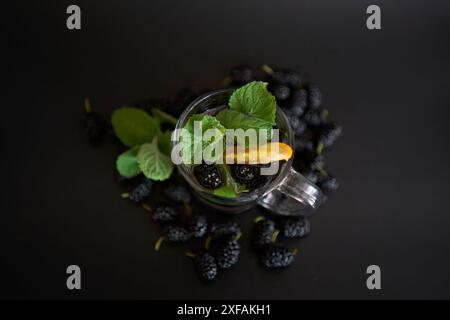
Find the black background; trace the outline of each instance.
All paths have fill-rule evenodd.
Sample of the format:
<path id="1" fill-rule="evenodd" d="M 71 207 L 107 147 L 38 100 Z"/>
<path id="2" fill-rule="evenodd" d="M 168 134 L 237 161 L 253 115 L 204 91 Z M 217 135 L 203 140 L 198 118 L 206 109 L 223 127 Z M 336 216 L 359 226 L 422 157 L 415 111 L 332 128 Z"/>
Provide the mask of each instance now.
<path id="1" fill-rule="evenodd" d="M 450 205 L 449 98 L 450 48 L 448 40 L 450 6 L 448 1 L 263 1 L 106 1 L 24 1 L 2 11 L 2 23 L 5 34 L 3 51 L 7 54 L 3 85 L 5 98 L 2 106 L 1 127 L 3 182 L 1 197 L 1 296 L 5 298 L 202 298 L 231 299 L 370 298 L 450 298 Z M 113 179 L 115 148 L 110 142 L 95 148 L 88 145 L 80 129 L 80 118 L 84 97 L 89 95 L 96 110 L 106 115 L 115 108 L 142 98 L 171 95 L 186 84 L 204 88 L 217 86 L 230 67 L 241 63 L 293 67 L 304 72 L 321 85 L 325 103 L 333 118 L 344 126 L 344 135 L 330 154 L 328 167 L 340 178 L 341 187 L 317 213 L 312 221 L 312 234 L 298 244 L 301 252 L 295 266 L 282 272 L 271 272 L 261 269 L 244 234 L 244 255 L 235 270 L 221 274 L 217 281 L 209 285 L 202 284 L 195 275 L 190 260 L 182 257 L 182 249 L 163 248 L 159 253 L 151 249 L 158 234 L 147 213 L 118 197 L 123 190 Z M 67 291 L 65 268 L 71 264 L 79 264 L 82 270 L 82 291 Z M 82 31 L 66 30 L 66 7 L 74 2 L 82 9 Z M 367 265 L 378 264 L 382 271 L 382 291 L 369 291 L 365 284 Z M 382 9 L 382 30 L 370 31 L 366 28 L 366 7 L 377 3 Z M 251 213 L 238 217 L 243 225 L 251 223 Z"/>

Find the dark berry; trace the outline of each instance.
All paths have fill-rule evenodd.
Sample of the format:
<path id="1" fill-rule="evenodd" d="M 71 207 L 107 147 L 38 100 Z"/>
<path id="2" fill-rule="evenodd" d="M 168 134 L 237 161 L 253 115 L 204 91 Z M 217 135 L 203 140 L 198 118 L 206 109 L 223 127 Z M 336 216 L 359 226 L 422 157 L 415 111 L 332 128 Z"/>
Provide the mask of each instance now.
<path id="1" fill-rule="evenodd" d="M 313 141 L 309 139 L 302 138 L 296 137 L 295 142 L 295 147 L 296 151 L 303 152 L 306 150 L 307 151 L 311 152 L 315 150 L 315 146 Z"/>
<path id="2" fill-rule="evenodd" d="M 245 184 L 251 181 L 257 177 L 260 173 L 260 168 L 257 166 L 245 164 L 237 164 L 231 166 L 231 172 L 236 181 L 242 184 Z"/>
<path id="3" fill-rule="evenodd" d="M 276 83 L 290 86 L 292 88 L 298 88 L 301 84 L 301 79 L 300 75 L 290 70 L 285 69 L 283 70 L 276 70 L 271 76 L 271 81 L 275 82 Z"/>
<path id="4" fill-rule="evenodd" d="M 318 185 L 322 190 L 324 192 L 329 192 L 337 190 L 339 186 L 339 184 L 337 180 L 333 175 L 329 174 L 326 175 L 326 176 L 322 178 L 318 181 Z"/>
<path id="5" fill-rule="evenodd" d="M 162 205 L 164 206 L 158 206 L 155 210 L 153 214 L 153 219 L 155 222 L 162 223 L 171 222 L 175 221 L 178 217 L 178 211 L 174 208 L 170 206 L 166 206 Z"/>
<path id="6" fill-rule="evenodd" d="M 223 242 L 219 248 L 216 253 L 217 263 L 218 267 L 222 269 L 225 269 L 230 267 L 236 263 L 238 261 L 240 253 L 240 246 L 237 240 L 232 240 L 224 242 Z"/>
<path id="7" fill-rule="evenodd" d="M 282 101 L 288 99 L 290 95 L 290 88 L 287 86 L 278 84 L 270 88 L 271 93 L 274 95 L 277 100 L 278 101 Z"/>
<path id="8" fill-rule="evenodd" d="M 214 258 L 210 253 L 204 252 L 198 255 L 195 260 L 195 263 L 197 270 L 202 278 L 202 279 L 210 281 L 215 279 L 217 277 L 218 273 L 218 268 Z"/>
<path id="9" fill-rule="evenodd" d="M 145 179 L 143 182 L 133 189 L 129 196 L 130 200 L 136 203 L 138 203 L 142 201 L 147 197 L 149 196 L 152 190 L 153 181 L 149 179 Z"/>
<path id="10" fill-rule="evenodd" d="M 316 184 L 319 180 L 320 176 L 320 172 L 319 172 L 316 170 L 311 170 L 304 173 L 305 178 L 306 178 L 312 182 L 312 183 Z"/>
<path id="11" fill-rule="evenodd" d="M 342 127 L 334 123 L 327 123 L 320 128 L 319 139 L 319 143 L 322 143 L 324 147 L 331 147 L 334 143 L 342 134 Z"/>
<path id="12" fill-rule="evenodd" d="M 289 123 L 295 134 L 295 135 L 299 135 L 303 134 L 306 130 L 307 129 L 307 125 L 305 121 L 302 120 L 290 110 L 287 110 L 286 113 Z"/>
<path id="13" fill-rule="evenodd" d="M 180 185 L 176 185 L 178 186 L 171 186 L 167 187 L 164 191 L 165 195 L 170 199 L 177 202 L 187 203 L 191 202 L 191 195 L 189 191 L 184 187 Z"/>
<path id="14" fill-rule="evenodd" d="M 208 223 L 206 217 L 202 215 L 201 215 L 194 217 L 192 221 L 189 224 L 189 229 L 192 233 L 195 238 L 199 238 L 205 235 L 207 231 L 208 227 Z"/>
<path id="15" fill-rule="evenodd" d="M 212 225 L 210 233 L 213 239 L 217 239 L 225 237 L 229 237 L 234 238 L 239 234 L 241 233 L 241 230 L 239 226 L 236 222 L 226 222 L 228 223 L 220 224 L 214 224 Z"/>
<path id="16" fill-rule="evenodd" d="M 274 221 L 265 219 L 256 223 L 254 233 L 253 240 L 253 244 L 254 244 L 256 248 L 260 249 L 269 244 L 272 243 L 275 230 L 276 230 Z"/>
<path id="17" fill-rule="evenodd" d="M 308 220 L 303 218 L 288 218 L 282 222 L 282 227 L 283 235 L 288 238 L 300 238 L 304 237 L 309 234 L 310 230 L 310 224 Z"/>
<path id="18" fill-rule="evenodd" d="M 295 115 L 299 117 L 303 115 L 307 106 L 308 102 L 308 98 L 306 90 L 302 89 L 300 89 L 292 92 L 291 97 L 287 106 L 290 111 Z"/>
<path id="19" fill-rule="evenodd" d="M 260 258 L 261 258 L 261 262 L 265 267 L 270 268 L 282 268 L 286 267 L 290 265 L 294 262 L 295 257 L 292 251 L 288 248 L 282 246 L 276 245 L 269 245 L 266 249 L 262 254 Z"/>
<path id="20" fill-rule="evenodd" d="M 165 233 L 168 241 L 173 242 L 185 242 L 191 239 L 192 235 L 192 233 L 183 227 L 179 226 L 169 226 L 165 228 Z"/>
<path id="21" fill-rule="evenodd" d="M 208 189 L 215 189 L 219 187 L 223 182 L 222 174 L 217 166 L 205 164 L 202 164 L 194 167 L 194 174 L 200 184 L 204 187 Z"/>
<path id="22" fill-rule="evenodd" d="M 311 109 L 312 110 L 308 110 L 303 116 L 304 121 L 309 125 L 314 126 L 318 126 L 326 122 L 326 113 L 322 112 L 321 110 Z"/>
<path id="23" fill-rule="evenodd" d="M 312 84 L 307 87 L 307 88 L 309 103 L 309 105 L 310 107 L 315 109 L 319 107 L 322 103 L 322 94 L 319 87 L 316 85 Z"/>
<path id="24" fill-rule="evenodd" d="M 247 66 L 239 66 L 232 69 L 231 72 L 232 83 L 235 84 L 245 84 L 254 80 L 254 73 L 252 69 Z"/>
<path id="25" fill-rule="evenodd" d="M 99 143 L 104 137 L 106 133 L 106 125 L 104 119 L 94 112 L 85 113 L 83 120 L 83 126 L 89 141 L 94 144 Z"/>
<path id="26" fill-rule="evenodd" d="M 266 175 L 260 175 L 256 177 L 253 180 L 246 184 L 250 192 L 261 188 L 267 184 L 268 180 L 268 176 Z"/>

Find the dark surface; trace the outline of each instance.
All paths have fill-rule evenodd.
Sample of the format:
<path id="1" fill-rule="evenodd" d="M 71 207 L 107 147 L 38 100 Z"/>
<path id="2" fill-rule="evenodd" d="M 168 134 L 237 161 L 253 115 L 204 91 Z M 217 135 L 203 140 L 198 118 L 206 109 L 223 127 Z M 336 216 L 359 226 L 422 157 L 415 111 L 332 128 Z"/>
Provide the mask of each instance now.
<path id="1" fill-rule="evenodd" d="M 1 196 L 1 246 L 2 298 L 260 298 L 283 299 L 314 298 L 450 298 L 450 200 L 449 97 L 450 49 L 448 39 L 450 6 L 448 1 L 376 1 L 382 8 L 382 31 L 370 32 L 365 27 L 365 10 L 371 1 L 278 1 L 269 1 L 169 1 L 76 1 L 82 7 L 82 31 L 68 31 L 65 26 L 67 1 L 28 2 L 3 11 L 7 60 L 3 86 L 6 97 L 1 116 L 3 185 Z M 203 285 L 194 274 L 192 261 L 182 256 L 182 250 L 166 247 L 157 253 L 152 248 L 158 232 L 145 212 L 120 198 L 123 188 L 114 181 L 113 175 L 116 147 L 110 142 L 95 148 L 88 145 L 81 132 L 79 120 L 84 97 L 89 95 L 96 110 L 107 115 L 115 108 L 142 98 L 168 95 L 189 84 L 205 88 L 217 86 L 229 67 L 241 63 L 278 65 L 299 68 L 320 84 L 333 119 L 344 125 L 344 135 L 330 154 L 329 167 L 340 179 L 341 187 L 313 218 L 311 235 L 299 244 L 300 254 L 294 266 L 283 272 L 269 272 L 260 268 L 245 235 L 242 241 L 244 254 L 234 270 L 224 273 L 211 285 Z M 377 292 L 365 289 L 366 266 L 377 263 L 382 268 L 382 290 Z M 82 291 L 67 291 L 65 268 L 70 264 L 79 264 L 82 270 Z M 238 217 L 243 226 L 250 223 L 251 214 Z"/>

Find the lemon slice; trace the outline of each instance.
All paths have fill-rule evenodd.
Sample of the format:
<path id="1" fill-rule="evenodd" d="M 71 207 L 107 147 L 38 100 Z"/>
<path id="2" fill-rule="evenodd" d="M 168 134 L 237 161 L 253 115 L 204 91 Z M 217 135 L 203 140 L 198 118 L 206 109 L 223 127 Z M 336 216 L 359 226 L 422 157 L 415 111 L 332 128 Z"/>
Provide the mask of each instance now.
<path id="1" fill-rule="evenodd" d="M 226 159 L 226 163 L 243 163 L 264 164 L 283 160 L 287 160 L 291 158 L 293 153 L 292 148 L 288 145 L 284 143 L 276 142 L 271 142 L 264 145 L 246 149 L 242 151 L 235 147 L 234 153 L 226 153 L 225 157 Z"/>

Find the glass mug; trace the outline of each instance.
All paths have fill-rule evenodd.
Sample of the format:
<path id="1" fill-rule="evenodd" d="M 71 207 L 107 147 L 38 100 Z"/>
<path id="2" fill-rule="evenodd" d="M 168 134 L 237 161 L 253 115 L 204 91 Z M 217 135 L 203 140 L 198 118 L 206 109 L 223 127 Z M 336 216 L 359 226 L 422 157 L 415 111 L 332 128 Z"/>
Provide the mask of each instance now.
<path id="1" fill-rule="evenodd" d="M 227 198 L 216 195 L 198 183 L 193 173 L 192 167 L 182 163 L 177 166 L 179 172 L 192 188 L 195 195 L 208 206 L 223 212 L 238 213 L 245 211 L 257 204 L 278 215 L 297 216 L 310 216 L 324 200 L 324 195 L 318 187 L 292 168 L 293 156 L 287 161 L 279 162 L 278 172 L 272 180 L 263 187 L 249 193 L 240 193 L 237 198 Z M 178 120 L 175 129 L 182 129 L 193 114 L 209 113 L 218 107 L 227 105 L 230 97 L 235 89 L 225 89 L 207 93 L 199 97 L 188 105 Z M 288 120 L 281 108 L 277 106 L 276 117 L 277 127 L 280 131 L 280 142 L 284 142 L 294 148 L 294 141 L 295 137 Z M 180 130 L 176 130 L 173 139 L 173 147 L 177 146 L 180 136 Z"/>

